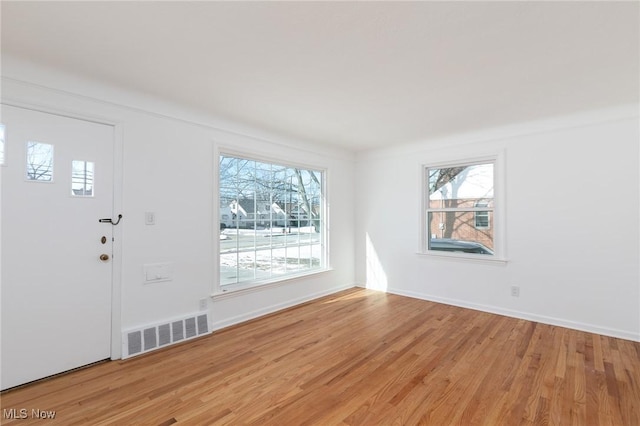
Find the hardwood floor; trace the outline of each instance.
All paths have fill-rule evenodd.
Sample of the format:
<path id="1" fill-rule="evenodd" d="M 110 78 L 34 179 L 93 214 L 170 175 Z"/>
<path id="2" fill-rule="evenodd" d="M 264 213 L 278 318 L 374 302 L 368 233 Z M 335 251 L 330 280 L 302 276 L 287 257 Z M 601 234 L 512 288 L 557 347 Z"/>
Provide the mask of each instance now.
<path id="1" fill-rule="evenodd" d="M 214 333 L 209 336 L 125 361 L 112 361 L 3 393 L 2 398 L 3 424 L 123 425 L 218 424 L 295 425 L 477 425 L 640 425 L 640 343 L 587 333 L 361 289 L 354 289 Z M 32 410 L 55 411 L 55 420 L 32 419 Z M 28 419 L 7 419 L 12 410 L 18 417 L 24 408 Z"/>

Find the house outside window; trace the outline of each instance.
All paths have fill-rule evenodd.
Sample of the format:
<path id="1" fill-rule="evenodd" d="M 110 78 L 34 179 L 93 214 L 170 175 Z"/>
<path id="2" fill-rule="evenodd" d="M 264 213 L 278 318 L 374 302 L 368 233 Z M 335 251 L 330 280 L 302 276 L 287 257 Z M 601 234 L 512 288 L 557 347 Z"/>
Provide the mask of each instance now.
<path id="1" fill-rule="evenodd" d="M 490 226 L 490 213 L 487 209 L 483 211 L 475 211 L 475 229 L 488 229 Z M 489 206 L 489 204 L 485 202 L 476 202 L 474 207 L 480 208 Z"/>
<path id="2" fill-rule="evenodd" d="M 283 164 L 231 154 L 221 153 L 219 157 L 219 206 L 220 235 L 219 246 L 219 284 L 217 292 L 224 292 L 262 285 L 326 269 L 326 256 L 324 183 L 325 171 Z"/>
<path id="3" fill-rule="evenodd" d="M 424 180 L 424 208 L 423 253 L 457 257 L 480 258 L 502 258 L 502 248 L 496 235 L 496 227 L 492 226 L 497 210 L 496 171 L 498 162 L 497 156 L 488 158 L 423 166 Z"/>

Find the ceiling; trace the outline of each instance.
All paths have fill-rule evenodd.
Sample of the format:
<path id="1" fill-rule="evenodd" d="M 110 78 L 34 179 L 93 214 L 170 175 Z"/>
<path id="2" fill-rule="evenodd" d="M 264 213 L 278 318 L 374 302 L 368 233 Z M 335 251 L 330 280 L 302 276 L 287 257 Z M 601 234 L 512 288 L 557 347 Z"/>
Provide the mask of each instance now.
<path id="1" fill-rule="evenodd" d="M 639 2 L 160 2 L 1 2 L 2 54 L 171 101 L 223 118 L 302 140 L 333 144 L 355 151 L 415 141 L 484 128 L 639 101 L 640 49 Z"/>

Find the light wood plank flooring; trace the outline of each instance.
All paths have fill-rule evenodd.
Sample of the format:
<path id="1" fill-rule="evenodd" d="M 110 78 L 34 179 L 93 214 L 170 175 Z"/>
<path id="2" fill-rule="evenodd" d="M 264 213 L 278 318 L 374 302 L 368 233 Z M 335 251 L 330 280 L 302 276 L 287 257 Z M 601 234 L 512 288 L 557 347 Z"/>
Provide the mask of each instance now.
<path id="1" fill-rule="evenodd" d="M 55 419 L 46 421 L 33 418 L 22 420 L 3 419 L 2 424 L 121 425 L 219 424 L 292 425 L 515 425 L 526 424 L 640 426 L 640 347 L 639 343 L 361 289 L 354 289 L 230 328 L 193 341 L 127 360 L 108 362 L 2 393 L 3 418 L 12 409 L 38 410 L 55 411 Z"/>

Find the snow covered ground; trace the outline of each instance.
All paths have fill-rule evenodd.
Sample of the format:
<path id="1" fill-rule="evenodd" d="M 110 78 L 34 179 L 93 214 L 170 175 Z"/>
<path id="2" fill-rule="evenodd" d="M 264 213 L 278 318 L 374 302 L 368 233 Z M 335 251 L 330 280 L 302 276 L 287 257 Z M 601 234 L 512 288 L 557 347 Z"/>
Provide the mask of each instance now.
<path id="1" fill-rule="evenodd" d="M 221 285 L 257 279 L 267 279 L 289 273 L 301 272 L 320 266 L 322 250 L 320 242 L 320 234 L 316 233 L 311 226 L 310 227 L 291 228 L 291 232 L 283 228 L 274 228 L 262 230 L 225 229 L 221 234 L 220 255 Z"/>

